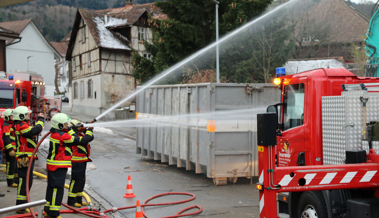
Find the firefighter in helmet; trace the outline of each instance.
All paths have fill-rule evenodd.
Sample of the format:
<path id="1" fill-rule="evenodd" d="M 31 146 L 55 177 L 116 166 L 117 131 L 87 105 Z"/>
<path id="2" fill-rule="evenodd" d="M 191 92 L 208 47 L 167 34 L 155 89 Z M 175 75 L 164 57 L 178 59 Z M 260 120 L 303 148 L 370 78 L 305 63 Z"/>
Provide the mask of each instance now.
<path id="1" fill-rule="evenodd" d="M 27 203 L 26 190 L 26 182 L 27 172 L 29 164 L 31 164 L 31 168 L 30 175 L 33 175 L 34 161 L 30 163 L 31 156 L 35 149 L 37 143 L 36 138 L 42 131 L 44 126 L 44 117 L 42 113 L 38 114 L 38 120 L 33 128 L 29 123 L 31 116 L 32 111 L 25 106 L 19 106 L 13 110 L 13 118 L 14 122 L 13 125 L 15 133 L 16 149 L 16 159 L 17 163 L 19 180 L 16 205 Z M 17 213 L 29 213 L 31 212 L 27 209 L 17 211 Z M 32 186 L 33 180 L 33 176 L 30 176 L 29 185 L 29 190 Z M 35 159 L 38 159 L 36 153 L 35 155 Z"/>
<path id="2" fill-rule="evenodd" d="M 82 199 L 86 178 L 86 172 L 87 162 L 93 162 L 90 158 L 90 144 L 84 145 L 76 145 L 72 146 L 72 151 L 73 153 L 71 161 L 72 165 L 72 169 L 70 186 L 68 196 L 68 200 L 67 204 L 71 206 L 79 207 L 88 205 Z M 84 132 L 87 130 L 83 127 L 80 127 L 81 122 L 74 119 L 71 123 L 70 127 L 81 137 L 85 137 Z M 70 134 L 74 134 L 73 132 Z"/>
<path id="3" fill-rule="evenodd" d="M 86 145 L 93 140 L 93 136 L 92 129 L 86 130 L 83 137 L 78 136 L 73 130 L 69 130 L 69 124 L 72 120 L 65 113 L 57 113 L 51 118 L 50 140 L 49 153 L 47 157 L 48 183 L 46 192 L 45 217 L 55 217 L 60 218 L 60 209 L 63 197 L 65 180 L 68 167 L 71 168 L 71 158 L 72 154 L 71 147 L 74 145 Z"/>
<path id="4" fill-rule="evenodd" d="M 7 185 L 10 187 L 17 187 L 18 180 L 17 176 L 15 179 L 15 175 L 17 168 L 15 154 L 16 147 L 15 144 L 15 136 L 13 126 L 13 113 L 12 115 L 13 110 L 11 109 L 6 109 L 3 113 L 4 118 L 3 129 L 3 134 L 2 138 L 4 143 L 4 152 L 6 155 L 6 167 Z"/>

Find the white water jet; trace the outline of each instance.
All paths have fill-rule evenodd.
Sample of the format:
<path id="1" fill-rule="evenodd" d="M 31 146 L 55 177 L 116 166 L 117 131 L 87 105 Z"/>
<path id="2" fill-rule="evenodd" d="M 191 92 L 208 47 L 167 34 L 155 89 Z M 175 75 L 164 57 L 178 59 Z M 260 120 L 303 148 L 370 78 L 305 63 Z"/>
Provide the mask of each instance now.
<path id="1" fill-rule="evenodd" d="M 168 116 L 151 114 L 146 114 L 140 115 L 138 119 L 134 120 L 126 120 L 106 122 L 88 124 L 84 124 L 85 127 L 143 127 L 182 126 L 188 126 L 195 125 L 200 122 L 206 125 L 206 120 L 220 120 L 247 121 L 251 121 L 256 120 L 257 113 L 264 113 L 267 108 L 262 107 L 258 108 L 244 109 L 238 110 L 216 111 L 207 113 L 191 114 L 185 114 Z"/>
<path id="2" fill-rule="evenodd" d="M 217 42 L 215 42 L 197 52 L 185 59 L 164 71 L 152 79 L 143 86 L 138 90 L 131 95 L 122 100 L 121 100 L 95 118 L 97 120 L 101 119 L 104 116 L 127 101 L 131 99 L 141 92 L 164 78 L 176 70 L 188 63 L 216 47 L 217 44 L 221 44 L 227 41 L 241 32 L 247 29 L 253 25 L 274 14 L 286 7 L 291 7 L 295 5 L 299 0 L 292 0 L 288 2 L 281 5 L 277 7 L 271 11 L 248 23 L 235 30 L 227 35 L 223 37 Z"/>

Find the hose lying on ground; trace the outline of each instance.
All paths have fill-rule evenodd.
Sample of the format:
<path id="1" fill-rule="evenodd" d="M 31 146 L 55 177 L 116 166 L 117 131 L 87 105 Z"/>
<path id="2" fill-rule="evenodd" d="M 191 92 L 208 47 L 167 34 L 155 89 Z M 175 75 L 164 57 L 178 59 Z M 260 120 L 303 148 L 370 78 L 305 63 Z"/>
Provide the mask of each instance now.
<path id="1" fill-rule="evenodd" d="M 184 203 L 194 200 L 196 197 L 193 193 L 179 192 L 169 192 L 167 193 L 163 193 L 152 197 L 146 200 L 142 206 L 141 204 L 142 211 L 145 217 L 147 218 L 149 217 L 145 214 L 144 207 L 151 206 L 155 206 L 172 205 Z M 90 217 L 99 218 L 111 218 L 107 216 L 104 213 L 115 212 L 120 210 L 136 208 L 136 206 L 123 207 L 110 209 L 103 212 L 97 210 L 92 208 L 92 204 L 90 199 L 87 194 L 83 193 L 83 196 L 91 207 L 88 207 L 77 209 L 63 203 L 61 204 L 70 210 L 62 210 L 61 213 L 79 213 Z M 186 200 L 174 202 L 154 204 L 147 204 L 147 202 L 159 197 L 166 196 L 169 195 L 188 195 L 193 197 Z M 188 216 L 196 215 L 202 213 L 202 209 L 199 205 L 195 205 L 186 208 L 178 212 L 176 215 L 172 216 L 162 217 L 163 218 L 172 218 Z M 32 161 L 34 161 L 34 157 L 40 145 L 47 136 L 50 135 L 50 131 L 45 134 L 37 144 L 32 154 L 28 168 L 26 182 L 26 189 L 27 201 L 30 202 L 29 185 L 30 174 L 31 166 Z M 25 214 L 9 216 L 8 218 L 13 218 L 24 217 L 22 218 L 30 217 L 37 218 L 38 213 L 35 213 L 32 208 L 30 208 L 31 214 Z M 33 171 L 33 174 L 41 177 L 47 180 L 47 176 Z M 185 212 L 195 208 L 199 210 L 191 213 L 183 214 Z M 65 186 L 66 188 L 70 188 L 66 183 Z"/>

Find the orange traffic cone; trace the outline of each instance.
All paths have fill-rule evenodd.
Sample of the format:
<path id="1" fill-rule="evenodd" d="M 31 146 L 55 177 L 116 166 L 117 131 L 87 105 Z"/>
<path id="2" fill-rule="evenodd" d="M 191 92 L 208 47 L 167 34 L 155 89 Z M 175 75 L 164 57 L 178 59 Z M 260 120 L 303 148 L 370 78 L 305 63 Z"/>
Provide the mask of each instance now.
<path id="1" fill-rule="evenodd" d="M 144 218 L 143 213 L 141 209 L 140 203 L 138 199 L 137 202 L 136 209 L 136 213 L 135 218 Z"/>
<path id="2" fill-rule="evenodd" d="M 132 185 L 131 179 L 131 177 L 129 174 L 128 176 L 128 180 L 126 190 L 126 194 L 122 197 L 125 198 L 133 198 L 135 197 L 135 193 L 134 195 Z"/>

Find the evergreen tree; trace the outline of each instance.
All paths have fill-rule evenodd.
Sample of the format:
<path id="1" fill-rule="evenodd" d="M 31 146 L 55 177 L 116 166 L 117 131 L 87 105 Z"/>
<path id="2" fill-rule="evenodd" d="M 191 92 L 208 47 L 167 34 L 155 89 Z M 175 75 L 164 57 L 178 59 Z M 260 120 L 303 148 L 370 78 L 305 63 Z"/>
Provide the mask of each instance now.
<path id="1" fill-rule="evenodd" d="M 198 0 L 187 1 L 179 0 L 166 0 L 168 1 L 156 2 L 155 5 L 162 9 L 162 12 L 168 15 L 169 20 L 160 20 L 150 19 L 153 36 L 152 44 L 145 42 L 147 51 L 153 55 L 150 61 L 142 57 L 137 53 L 134 53 L 133 59 L 134 71 L 134 76 L 143 82 L 149 79 L 154 75 L 173 65 L 193 53 L 204 47 L 215 40 L 215 6 L 212 1 Z M 271 0 L 220 0 L 219 15 L 220 36 L 235 29 L 250 20 L 256 16 L 260 15 L 271 2 Z"/>

